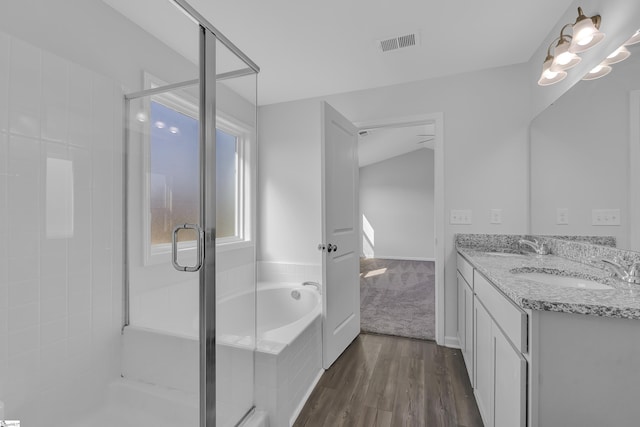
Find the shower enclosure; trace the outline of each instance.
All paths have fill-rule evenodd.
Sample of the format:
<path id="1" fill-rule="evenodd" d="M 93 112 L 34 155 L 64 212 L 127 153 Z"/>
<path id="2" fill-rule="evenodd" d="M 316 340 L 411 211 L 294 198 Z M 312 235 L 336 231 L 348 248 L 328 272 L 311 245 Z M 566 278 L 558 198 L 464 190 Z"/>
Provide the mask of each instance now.
<path id="1" fill-rule="evenodd" d="M 198 52 L 194 78 L 181 81 L 167 81 L 149 72 L 144 74 L 144 89 L 126 95 L 126 207 L 127 277 L 124 297 L 123 360 L 123 379 L 152 385 L 193 400 L 197 395 L 202 426 L 234 426 L 251 415 L 254 408 L 254 352 L 256 345 L 256 273 L 254 215 L 255 204 L 256 106 L 257 67 L 190 7 L 177 1 L 193 21 L 192 53 Z M 215 308 L 226 298 L 240 294 L 246 295 L 234 309 L 247 326 L 240 335 Z"/>
<path id="2" fill-rule="evenodd" d="M 18 420 L 29 426 L 63 425 L 72 427 L 233 426 L 256 417 L 254 390 L 256 332 L 255 180 L 256 176 L 256 92 L 258 67 L 183 0 L 95 0 L 79 2 L 36 1 L 7 3 L 0 17 L 0 420 Z M 244 327 L 233 324 L 215 308 L 231 296 L 242 295 L 233 311 Z"/>

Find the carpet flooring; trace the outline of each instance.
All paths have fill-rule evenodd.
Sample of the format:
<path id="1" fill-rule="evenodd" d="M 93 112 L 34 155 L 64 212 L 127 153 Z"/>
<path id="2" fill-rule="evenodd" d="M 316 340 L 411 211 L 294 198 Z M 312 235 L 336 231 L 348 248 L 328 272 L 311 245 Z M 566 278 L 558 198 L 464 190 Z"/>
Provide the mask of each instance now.
<path id="1" fill-rule="evenodd" d="M 394 260 L 371 258 L 361 258 L 360 263 L 361 317 L 361 330 L 365 332 L 431 340 L 435 340 L 435 266 L 433 261 L 422 261 Z"/>

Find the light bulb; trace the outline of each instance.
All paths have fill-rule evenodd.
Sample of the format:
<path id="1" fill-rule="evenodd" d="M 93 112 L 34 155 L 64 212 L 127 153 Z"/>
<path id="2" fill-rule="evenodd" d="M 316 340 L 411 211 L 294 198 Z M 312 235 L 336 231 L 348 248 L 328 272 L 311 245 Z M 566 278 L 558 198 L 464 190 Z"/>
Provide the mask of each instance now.
<path id="1" fill-rule="evenodd" d="M 604 62 L 608 65 L 618 63 L 628 58 L 631 54 L 629 50 L 623 45 L 618 48 L 607 57 Z"/>
<path id="2" fill-rule="evenodd" d="M 595 67 L 588 73 L 584 76 L 582 80 L 594 80 L 605 76 L 612 71 L 612 67 L 604 63 L 599 64 Z"/>

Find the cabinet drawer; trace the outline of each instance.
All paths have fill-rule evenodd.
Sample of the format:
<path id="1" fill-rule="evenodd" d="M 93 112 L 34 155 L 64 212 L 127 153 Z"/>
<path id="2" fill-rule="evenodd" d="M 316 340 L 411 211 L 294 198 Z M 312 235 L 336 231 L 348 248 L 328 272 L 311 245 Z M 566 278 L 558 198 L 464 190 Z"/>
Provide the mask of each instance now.
<path id="1" fill-rule="evenodd" d="M 457 256 L 457 269 L 463 277 L 469 286 L 473 289 L 473 268 L 471 264 L 467 261 L 459 254 Z"/>
<path id="2" fill-rule="evenodd" d="M 474 274 L 474 290 L 476 295 L 493 318 L 498 326 L 502 329 L 507 337 L 521 353 L 527 353 L 527 315 L 519 308 L 515 305 L 480 274 L 476 271 Z"/>

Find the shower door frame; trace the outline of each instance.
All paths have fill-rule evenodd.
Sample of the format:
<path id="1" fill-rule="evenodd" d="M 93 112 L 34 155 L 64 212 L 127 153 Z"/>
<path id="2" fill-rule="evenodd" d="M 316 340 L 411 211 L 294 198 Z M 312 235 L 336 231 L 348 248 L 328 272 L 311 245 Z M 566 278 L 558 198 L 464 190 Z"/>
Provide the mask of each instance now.
<path id="1" fill-rule="evenodd" d="M 174 4 L 199 26 L 199 77 L 200 109 L 199 113 L 200 127 L 200 225 L 204 233 L 203 261 L 199 273 L 200 351 L 200 393 L 199 397 L 200 427 L 215 427 L 216 423 L 216 279 L 216 240 L 215 236 L 216 214 L 216 141 L 215 137 L 216 123 L 216 81 L 260 72 L 260 68 L 217 29 L 184 0 L 172 0 Z M 124 166 L 124 240 L 124 311 L 123 328 L 129 324 L 129 280 L 127 206 L 127 187 L 128 161 L 127 148 L 125 145 Z M 216 41 L 219 41 L 246 64 L 247 68 L 227 73 L 216 75 Z M 198 80 L 189 81 L 141 91 L 126 95 L 125 121 L 129 116 L 129 100 L 195 84 Z M 253 407 L 241 421 L 251 412 Z"/>

